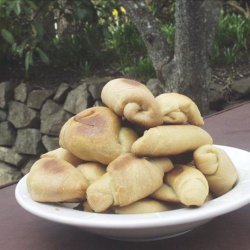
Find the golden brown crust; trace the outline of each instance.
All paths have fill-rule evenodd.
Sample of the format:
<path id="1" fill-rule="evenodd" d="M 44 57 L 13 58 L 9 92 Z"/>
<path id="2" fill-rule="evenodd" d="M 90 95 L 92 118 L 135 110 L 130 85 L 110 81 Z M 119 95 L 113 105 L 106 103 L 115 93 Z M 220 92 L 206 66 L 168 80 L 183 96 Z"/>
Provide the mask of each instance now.
<path id="1" fill-rule="evenodd" d="M 198 170 L 196 168 L 184 165 L 177 165 L 173 170 L 166 174 L 168 184 L 172 187 L 175 192 L 181 203 L 187 206 L 200 206 L 204 204 L 209 193 L 209 188 L 208 183 L 204 175 Z"/>
<path id="2" fill-rule="evenodd" d="M 97 108 L 90 108 L 83 111 L 79 113 L 74 116 L 73 120 L 81 125 L 79 127 L 78 125 L 79 133 L 80 134 L 91 135 L 96 134 L 94 135 L 102 134 L 105 130 L 108 125 L 109 122 L 112 122 L 119 123 L 115 116 L 105 108 L 101 107 Z M 102 113 L 106 113 L 107 115 L 106 116 L 102 115 Z"/>
<path id="3" fill-rule="evenodd" d="M 116 214 L 133 214 L 152 213 L 159 212 L 168 211 L 172 209 L 171 206 L 168 205 L 162 202 L 157 201 L 152 199 L 146 198 L 148 199 L 143 199 L 135 202 L 129 205 L 122 207 L 114 207 L 113 210 Z"/>
<path id="4" fill-rule="evenodd" d="M 177 93 L 165 93 L 156 97 L 156 101 L 157 101 L 160 107 L 163 117 L 164 123 L 167 124 L 185 124 L 187 123 L 192 124 L 198 126 L 203 126 L 204 122 L 199 110 L 196 104 L 188 97 L 184 95 Z"/>
<path id="5" fill-rule="evenodd" d="M 118 137 L 118 140 L 120 144 L 122 147 L 122 152 L 130 152 L 132 145 L 138 138 L 138 136 L 136 132 L 132 129 L 127 127 L 122 127 L 120 130 Z"/>
<path id="6" fill-rule="evenodd" d="M 27 178 L 27 187 L 30 194 L 33 200 L 41 202 L 67 202 L 80 201 L 84 199 L 88 183 L 84 176 L 83 176 L 79 170 L 69 163 L 63 160 L 55 158 L 42 158 L 35 162 L 31 168 Z"/>
<path id="7" fill-rule="evenodd" d="M 200 146 L 206 144 L 212 144 L 212 138 L 206 131 L 199 127 L 192 125 L 165 125 L 151 128 L 149 130 L 145 131 L 144 135 L 134 142 L 131 149 L 131 152 L 139 156 L 151 156 L 153 157 L 175 155 L 194 150 Z"/>
<path id="8" fill-rule="evenodd" d="M 87 197 L 89 204 L 94 211 L 99 212 L 104 211 L 113 205 L 116 206 L 125 206 L 146 197 L 155 191 L 162 185 L 163 181 L 164 172 L 169 161 L 160 160 L 160 163 L 156 163 L 156 159 L 153 163 L 144 158 L 138 158 L 131 154 L 123 154 L 109 164 L 107 168 L 107 173 L 88 187 L 87 192 Z"/>
<path id="9" fill-rule="evenodd" d="M 229 157 L 224 150 L 218 148 L 213 145 L 204 145 L 196 150 L 194 153 L 194 162 L 197 168 L 202 172 L 203 172 L 209 184 L 210 189 L 212 193 L 218 196 L 224 194 L 230 190 L 238 180 L 237 172 L 233 163 Z"/>
<path id="10" fill-rule="evenodd" d="M 89 184 L 93 183 L 95 181 L 100 178 L 100 177 L 106 173 L 106 169 L 105 166 L 99 163 L 95 162 L 86 162 L 88 163 L 83 163 L 79 165 L 78 165 L 77 169 L 79 169 L 84 176 L 88 181 Z"/>
<path id="11" fill-rule="evenodd" d="M 160 111 L 159 106 L 154 97 L 150 91 L 145 85 L 133 80 L 123 78 L 119 78 L 110 81 L 105 85 L 102 91 L 101 96 L 103 102 L 117 114 L 124 117 L 131 122 L 146 127 L 153 127 L 159 125 L 163 123 L 162 115 Z"/>
<path id="12" fill-rule="evenodd" d="M 159 189 L 154 192 L 151 196 L 152 197 L 159 200 L 175 203 L 179 203 L 180 201 L 177 195 L 173 189 L 173 188 L 168 185 L 169 184 L 164 183 Z"/>
<path id="13" fill-rule="evenodd" d="M 132 145 L 133 141 L 137 138 L 132 130 L 133 129 L 128 129 L 127 134 L 133 134 L 126 139 L 128 140 L 119 141 L 119 135 L 122 129 L 121 124 L 121 119 L 107 107 L 93 107 L 81 112 L 67 121 L 62 128 L 59 138 L 59 144 L 81 159 L 88 161 L 96 161 L 104 164 L 108 164 L 126 150 L 130 151 L 129 145 Z M 120 144 L 124 142 L 126 146 Z"/>
<path id="14" fill-rule="evenodd" d="M 65 149 L 61 148 L 57 148 L 57 149 L 50 151 L 41 155 L 40 158 L 50 157 L 51 158 L 56 158 L 64 160 L 75 166 L 77 166 L 83 162 L 84 161 L 80 159 L 72 154 L 72 153 Z"/>

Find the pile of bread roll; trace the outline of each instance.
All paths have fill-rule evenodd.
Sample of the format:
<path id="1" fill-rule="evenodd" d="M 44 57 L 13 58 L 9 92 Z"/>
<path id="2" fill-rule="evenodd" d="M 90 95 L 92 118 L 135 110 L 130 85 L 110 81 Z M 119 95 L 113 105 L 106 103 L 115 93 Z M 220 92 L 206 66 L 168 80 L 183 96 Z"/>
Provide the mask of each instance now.
<path id="1" fill-rule="evenodd" d="M 131 213 L 144 213 L 165 211 L 179 207 L 201 206 L 209 200 L 224 194 L 230 190 L 237 183 L 237 172 L 231 160 L 223 150 L 214 146 L 211 136 L 202 128 L 204 121 L 196 104 L 189 97 L 176 93 L 165 93 L 155 97 L 145 85 L 130 79 L 119 78 L 109 81 L 102 90 L 101 97 L 105 106 L 98 106 L 86 109 L 72 117 L 64 124 L 60 132 L 59 141 L 60 148 L 43 154 L 33 165 L 27 177 L 27 187 L 32 199 L 39 202 L 53 203 L 78 202 L 83 210 L 92 212 Z"/>

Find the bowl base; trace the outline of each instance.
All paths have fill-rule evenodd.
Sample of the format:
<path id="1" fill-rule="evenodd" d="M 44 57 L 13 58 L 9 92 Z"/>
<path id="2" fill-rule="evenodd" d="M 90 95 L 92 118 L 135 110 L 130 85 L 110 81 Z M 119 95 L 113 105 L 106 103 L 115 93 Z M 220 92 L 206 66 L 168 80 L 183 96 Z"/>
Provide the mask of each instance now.
<path id="1" fill-rule="evenodd" d="M 162 240 L 166 239 L 180 236 L 189 232 L 193 230 L 194 229 L 191 229 L 181 232 L 173 234 L 160 236 L 158 238 L 157 236 L 155 237 L 136 238 L 131 237 L 130 239 L 130 237 L 126 238 L 127 237 L 118 238 L 120 237 L 104 236 L 104 237 L 115 240 L 123 241 L 138 242 L 155 241 Z"/>

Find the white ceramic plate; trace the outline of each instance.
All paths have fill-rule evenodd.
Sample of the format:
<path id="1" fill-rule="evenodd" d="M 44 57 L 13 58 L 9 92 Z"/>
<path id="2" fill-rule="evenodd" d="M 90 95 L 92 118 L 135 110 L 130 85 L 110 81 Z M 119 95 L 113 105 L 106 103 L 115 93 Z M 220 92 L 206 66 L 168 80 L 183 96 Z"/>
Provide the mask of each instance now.
<path id="1" fill-rule="evenodd" d="M 148 214 L 128 215 L 106 214 L 101 214 L 74 210 L 68 207 L 61 205 L 56 205 L 44 204 L 36 202 L 31 199 L 26 186 L 26 175 L 21 179 L 17 185 L 15 194 L 18 202 L 23 208 L 31 213 L 48 220 L 60 223 L 76 226 L 90 232 L 112 238 L 116 238 L 124 240 L 152 240 L 176 236 L 189 231 L 196 227 L 201 225 L 216 217 L 232 211 L 244 206 L 250 202 L 250 153 L 240 149 L 223 146 L 218 146 L 226 151 L 236 166 L 239 177 L 237 185 L 230 191 L 224 195 L 208 202 L 200 208 L 184 208 L 170 211 Z"/>

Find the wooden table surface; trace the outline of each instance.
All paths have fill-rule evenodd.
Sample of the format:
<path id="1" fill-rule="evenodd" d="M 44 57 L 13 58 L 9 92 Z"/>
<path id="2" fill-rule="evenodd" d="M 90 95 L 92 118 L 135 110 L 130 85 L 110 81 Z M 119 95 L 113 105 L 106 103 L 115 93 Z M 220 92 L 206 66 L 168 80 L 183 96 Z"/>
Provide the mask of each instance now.
<path id="1" fill-rule="evenodd" d="M 231 250 L 250 250 L 250 204 L 238 210 L 216 218 L 210 222 L 184 235 L 168 239 L 148 242 L 127 242 L 108 239 L 92 234 L 86 232 L 80 229 L 45 220 L 28 213 L 16 203 L 14 193 L 15 189 L 15 185 L 11 185 L 0 189 L 0 250 L 73 250 L 77 249 L 86 250 L 146 250 L 150 249 L 161 250 L 175 249 L 182 250 L 199 250 L 218 250 L 224 249 Z M 225 145 L 239 148 L 250 151 L 250 103 L 248 102 L 205 118 L 205 129 L 212 135 L 215 144 Z"/>

